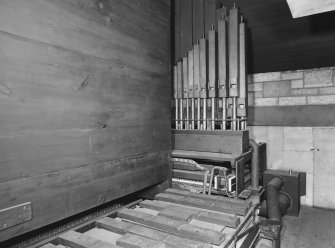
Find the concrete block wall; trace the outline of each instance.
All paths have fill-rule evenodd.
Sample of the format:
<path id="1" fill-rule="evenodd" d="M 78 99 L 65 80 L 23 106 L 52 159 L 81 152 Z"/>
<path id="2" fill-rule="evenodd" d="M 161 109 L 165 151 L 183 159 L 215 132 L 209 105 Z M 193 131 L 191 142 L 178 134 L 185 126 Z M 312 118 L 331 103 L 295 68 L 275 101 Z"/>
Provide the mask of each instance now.
<path id="1" fill-rule="evenodd" d="M 249 126 L 250 136 L 258 142 L 267 142 L 267 167 L 271 169 L 302 171 L 307 173 L 307 194 L 301 199 L 303 205 L 335 209 L 335 127 L 331 126 L 323 126 L 321 123 L 320 126 L 287 126 L 283 125 L 279 126 Z M 335 103 L 335 87 L 334 72 L 335 68 L 322 68 L 318 69 L 283 72 L 274 72 L 249 75 L 249 104 L 256 107 L 261 106 L 284 106 L 303 105 L 326 105 Z M 334 113 L 329 113 L 329 115 L 334 115 Z"/>

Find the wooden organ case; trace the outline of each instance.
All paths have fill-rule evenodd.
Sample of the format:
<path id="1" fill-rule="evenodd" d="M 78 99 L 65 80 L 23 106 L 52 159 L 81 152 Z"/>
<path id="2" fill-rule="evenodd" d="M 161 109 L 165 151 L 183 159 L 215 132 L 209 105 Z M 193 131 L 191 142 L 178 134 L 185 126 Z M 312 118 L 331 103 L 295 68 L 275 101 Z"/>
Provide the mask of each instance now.
<path id="1" fill-rule="evenodd" d="M 205 30 L 200 39 L 195 39 L 193 34 L 193 45 L 187 50 L 185 44 L 185 24 L 181 23 L 181 36 L 175 35 L 175 47 L 178 47 L 180 37 L 181 50 L 180 54 L 185 56 L 178 59 L 178 54 L 176 52 L 176 63 L 174 67 L 174 120 L 172 124 L 172 145 L 173 183 L 176 188 L 185 188 L 204 193 L 215 193 L 233 197 L 247 197 L 253 190 L 247 190 L 251 180 L 249 163 L 253 154 L 249 148 L 249 134 L 247 128 L 248 103 L 247 96 L 248 89 L 246 67 L 246 25 L 238 8 L 234 7 L 228 11 L 225 7 L 219 8 L 215 5 L 214 19 L 205 16 L 205 23 L 212 21 L 209 30 Z M 187 21 L 187 12 L 182 11 L 180 20 Z M 193 6 L 193 21 L 197 19 L 194 15 L 196 6 Z M 193 32 L 198 28 L 193 22 Z"/>

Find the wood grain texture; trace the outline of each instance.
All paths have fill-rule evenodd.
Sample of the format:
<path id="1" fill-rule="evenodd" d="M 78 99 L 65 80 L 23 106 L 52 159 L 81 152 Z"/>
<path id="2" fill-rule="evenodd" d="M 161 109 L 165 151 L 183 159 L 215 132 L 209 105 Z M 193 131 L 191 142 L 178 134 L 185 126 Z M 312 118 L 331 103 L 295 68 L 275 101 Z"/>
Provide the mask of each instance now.
<path id="1" fill-rule="evenodd" d="M 192 49 L 193 42 L 192 27 L 192 20 L 193 22 L 192 15 L 192 11 L 193 1 L 191 0 L 181 0 L 181 28 L 180 45 L 181 47 L 180 56 L 183 57 L 187 56 L 188 52 L 188 51 Z"/>
<path id="2" fill-rule="evenodd" d="M 193 19 L 193 44 L 195 44 L 197 43 L 199 39 L 201 39 L 205 31 L 204 24 L 205 26 L 205 20 L 204 13 L 205 15 L 204 6 L 204 0 L 196 0 L 198 1 L 193 1 L 193 11 L 192 15 Z"/>
<path id="3" fill-rule="evenodd" d="M 234 3 L 239 7 L 246 20 L 247 26 L 247 43 L 248 73 L 255 73 L 317 68 L 333 66 L 335 50 L 334 44 L 335 38 L 335 29 L 333 24 L 335 19 L 335 13 L 331 12 L 294 19 L 293 19 L 286 0 L 263 1 L 263 0 L 246 1 L 242 0 L 222 0 L 223 5 L 228 8 L 232 7 Z M 327 1 L 323 1 L 323 4 L 318 7 L 323 8 Z"/>
<path id="4" fill-rule="evenodd" d="M 166 178 L 167 170 L 166 162 L 169 156 L 169 152 L 162 152 L 136 156 L 129 158 L 71 169 L 21 179 L 0 184 L 0 198 L 7 200 L 0 202 L 0 208 L 5 208 L 32 199 L 32 204 L 34 216 L 32 220 L 21 225 L 2 231 L 1 240 L 7 239 L 20 233 L 29 231 L 36 228 L 41 227 L 48 223 L 54 222 L 79 212 L 103 203 L 158 183 L 162 181 Z"/>
<path id="5" fill-rule="evenodd" d="M 28 201 L 32 202 L 33 220 L 5 230 L 0 236 L 0 241 L 62 219 L 106 202 L 161 182 L 167 179 L 170 144 L 170 93 L 170 30 L 170 1 L 139 0 L 129 1 L 114 0 L 98 1 L 72 0 L 27 0 L 0 1 L 0 65 L 2 69 L 0 73 L 0 190 L 1 200 L 0 209 L 17 205 Z"/>
<path id="6" fill-rule="evenodd" d="M 214 29 L 217 30 L 217 18 L 216 13 L 218 8 L 219 9 L 221 7 L 220 0 L 205 0 L 204 17 L 206 18 L 204 19 L 205 23 L 204 25 L 205 31 L 205 37 L 208 38 L 208 30 L 209 32 L 212 28 L 213 25 L 214 27 Z"/>
<path id="7" fill-rule="evenodd" d="M 174 37 L 173 35 L 174 43 L 174 54 L 173 52 L 174 58 L 174 63 L 177 64 L 177 63 L 182 56 L 181 55 L 181 0 L 175 0 L 173 1 L 174 13 L 173 17 L 174 19 Z"/>

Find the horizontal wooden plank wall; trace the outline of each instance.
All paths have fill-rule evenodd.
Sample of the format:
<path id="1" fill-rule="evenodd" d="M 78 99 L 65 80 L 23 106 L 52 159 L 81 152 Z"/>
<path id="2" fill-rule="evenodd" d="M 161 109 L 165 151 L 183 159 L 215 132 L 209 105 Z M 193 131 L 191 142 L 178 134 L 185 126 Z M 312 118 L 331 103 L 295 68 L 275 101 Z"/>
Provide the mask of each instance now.
<path id="1" fill-rule="evenodd" d="M 73 0 L 15 0 L 0 2 L 0 115 L 0 210 L 29 201 L 33 208 L 33 219 L 23 224 L 0 231 L 0 241 L 61 219 L 165 180 L 168 176 L 168 165 L 170 150 L 170 93 L 170 31 L 170 1 L 144 0 L 125 1 L 119 0 L 97 1 Z"/>

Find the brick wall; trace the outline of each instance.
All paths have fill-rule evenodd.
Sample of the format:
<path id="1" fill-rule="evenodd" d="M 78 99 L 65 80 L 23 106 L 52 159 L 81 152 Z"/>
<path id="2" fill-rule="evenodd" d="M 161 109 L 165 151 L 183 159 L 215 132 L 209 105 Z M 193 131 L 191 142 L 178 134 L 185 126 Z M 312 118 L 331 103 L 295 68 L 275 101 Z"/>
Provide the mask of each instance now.
<path id="1" fill-rule="evenodd" d="M 250 136 L 258 142 L 267 142 L 267 168 L 285 170 L 302 171 L 307 173 L 307 195 L 301 199 L 304 205 L 335 209 L 335 192 L 333 189 L 335 185 L 335 127 L 330 126 L 324 127 L 322 120 L 319 120 L 320 125 L 308 126 L 292 126 L 288 125 L 274 126 L 249 126 Z M 275 72 L 249 75 L 249 105 L 261 108 L 264 106 L 277 106 L 273 108 L 273 115 L 278 114 L 275 110 L 283 106 L 294 109 L 295 105 L 323 105 L 324 107 L 335 103 L 335 91 L 334 68 L 325 68 L 310 70 L 283 72 Z M 325 115 L 335 115 L 335 112 L 330 112 Z M 321 111 L 326 111 L 326 108 L 321 108 Z M 300 113 L 296 113 L 297 119 Z M 305 123 L 302 119 L 300 123 Z"/>
<path id="2" fill-rule="evenodd" d="M 335 67 L 324 68 L 309 70 L 305 70 L 282 72 L 272 72 L 249 75 L 248 80 L 249 91 L 248 95 L 249 99 L 249 106 L 280 106 L 303 105 L 312 105 L 335 104 L 335 82 L 334 78 L 335 72 L 334 73 Z"/>

